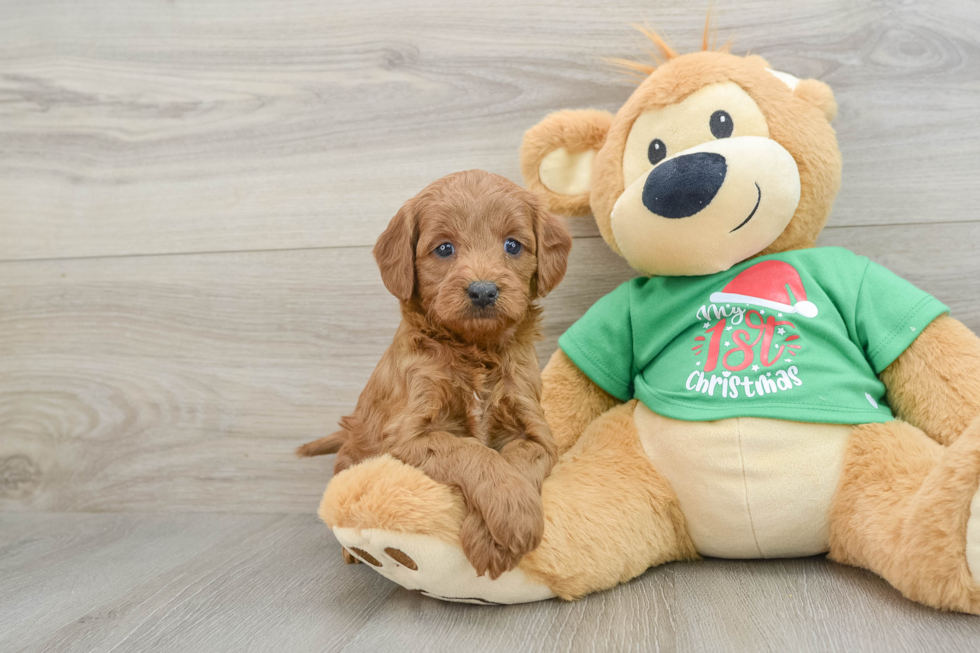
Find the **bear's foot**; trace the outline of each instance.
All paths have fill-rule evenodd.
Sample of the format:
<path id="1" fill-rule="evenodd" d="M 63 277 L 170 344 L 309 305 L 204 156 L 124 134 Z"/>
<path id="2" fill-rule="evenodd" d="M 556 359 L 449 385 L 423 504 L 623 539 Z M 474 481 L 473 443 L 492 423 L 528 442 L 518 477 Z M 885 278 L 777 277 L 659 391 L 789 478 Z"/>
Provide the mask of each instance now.
<path id="1" fill-rule="evenodd" d="M 460 531 L 466 511 L 460 494 L 448 486 L 435 482 L 419 470 L 386 455 L 363 462 L 340 473 L 329 484 L 320 506 L 319 515 L 350 554 L 387 578 L 406 588 L 441 600 L 481 604 L 507 604 L 537 601 L 557 596 L 549 587 L 534 580 L 518 567 L 493 580 L 487 575 L 479 576 L 464 554 L 460 542 Z"/>
<path id="2" fill-rule="evenodd" d="M 880 574 L 908 598 L 941 609 L 980 614 L 980 435 L 980 419 L 975 420 L 950 446 L 942 446 L 913 425 L 898 421 L 858 426 L 851 436 L 832 513 L 830 559 L 865 568 Z"/>
<path id="3" fill-rule="evenodd" d="M 431 536 L 372 529 L 333 527 L 334 535 L 353 555 L 382 575 L 407 589 L 420 591 L 424 595 L 446 601 L 479 604 L 505 604 L 529 602 L 552 598 L 556 595 L 547 587 L 533 581 L 519 568 L 506 572 L 495 580 L 491 580 L 488 575 L 478 576 L 458 545 L 453 545 Z"/>

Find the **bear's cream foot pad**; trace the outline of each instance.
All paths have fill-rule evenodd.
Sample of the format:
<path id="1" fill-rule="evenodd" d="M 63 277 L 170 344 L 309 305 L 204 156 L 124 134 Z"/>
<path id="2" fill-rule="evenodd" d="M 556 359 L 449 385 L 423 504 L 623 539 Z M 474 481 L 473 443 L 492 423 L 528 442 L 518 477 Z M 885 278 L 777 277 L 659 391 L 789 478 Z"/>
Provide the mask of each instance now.
<path id="1" fill-rule="evenodd" d="M 504 604 L 528 602 L 552 598 L 556 595 L 547 586 L 534 582 L 519 568 L 506 572 L 494 581 L 487 575 L 479 577 L 459 546 L 450 544 L 431 536 L 371 529 L 359 529 L 334 527 L 334 535 L 351 554 L 387 578 L 408 589 L 421 591 L 424 595 L 447 601 L 480 604 Z"/>
<path id="2" fill-rule="evenodd" d="M 556 596 L 550 588 L 532 579 L 519 568 L 503 574 L 493 581 L 487 575 L 480 577 L 466 558 L 459 543 L 460 528 L 465 514 L 465 505 L 458 492 L 434 481 L 419 470 L 386 455 L 366 461 L 340 473 L 329 484 L 320 505 L 319 515 L 350 554 L 387 578 L 406 588 L 443 600 L 481 604 L 508 604 L 543 600 Z"/>

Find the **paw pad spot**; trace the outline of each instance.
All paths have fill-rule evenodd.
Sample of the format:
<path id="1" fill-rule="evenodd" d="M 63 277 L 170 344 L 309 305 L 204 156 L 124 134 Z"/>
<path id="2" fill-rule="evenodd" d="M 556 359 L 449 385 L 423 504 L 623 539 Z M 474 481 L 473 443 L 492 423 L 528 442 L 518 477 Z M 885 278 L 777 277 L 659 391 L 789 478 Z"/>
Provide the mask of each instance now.
<path id="1" fill-rule="evenodd" d="M 415 561 L 409 556 L 399 549 L 389 547 L 384 549 L 385 553 L 400 564 L 413 571 L 417 571 L 418 567 Z"/>
<path id="2" fill-rule="evenodd" d="M 355 554 L 363 560 L 369 564 L 376 567 L 381 567 L 382 563 L 365 551 L 361 549 L 354 547 L 350 547 L 350 551 Z"/>

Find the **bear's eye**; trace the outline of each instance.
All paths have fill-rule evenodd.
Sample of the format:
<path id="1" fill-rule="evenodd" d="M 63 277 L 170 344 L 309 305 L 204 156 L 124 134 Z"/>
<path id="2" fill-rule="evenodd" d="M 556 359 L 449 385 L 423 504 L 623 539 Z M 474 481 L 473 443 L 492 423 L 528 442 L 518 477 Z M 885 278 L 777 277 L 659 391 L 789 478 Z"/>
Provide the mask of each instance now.
<path id="1" fill-rule="evenodd" d="M 731 117 L 725 110 L 718 110 L 712 114 L 709 121 L 709 125 L 712 135 L 719 139 L 731 137 L 734 125 Z"/>
<path id="2" fill-rule="evenodd" d="M 510 238 L 505 240 L 504 247 L 506 253 L 515 256 L 519 254 L 522 250 L 522 243 Z"/>
<path id="3" fill-rule="evenodd" d="M 661 161 L 666 157 L 666 147 L 662 140 L 658 139 L 654 139 L 648 146 L 648 158 L 651 164 L 655 165 Z"/>
<path id="4" fill-rule="evenodd" d="M 434 251 L 437 256 L 441 258 L 448 258 L 454 254 L 454 247 L 451 243 L 447 242 L 439 245 Z"/>

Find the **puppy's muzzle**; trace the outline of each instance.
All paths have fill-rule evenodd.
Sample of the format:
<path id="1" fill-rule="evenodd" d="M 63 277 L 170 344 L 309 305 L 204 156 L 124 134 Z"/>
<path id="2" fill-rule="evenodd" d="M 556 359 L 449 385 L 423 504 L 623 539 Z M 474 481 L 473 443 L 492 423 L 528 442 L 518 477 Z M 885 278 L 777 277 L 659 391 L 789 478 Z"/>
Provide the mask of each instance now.
<path id="1" fill-rule="evenodd" d="M 468 295 L 474 306 L 481 308 L 485 308 L 494 304 L 497 300 L 499 293 L 498 287 L 495 283 L 487 281 L 473 281 L 468 288 Z"/>

